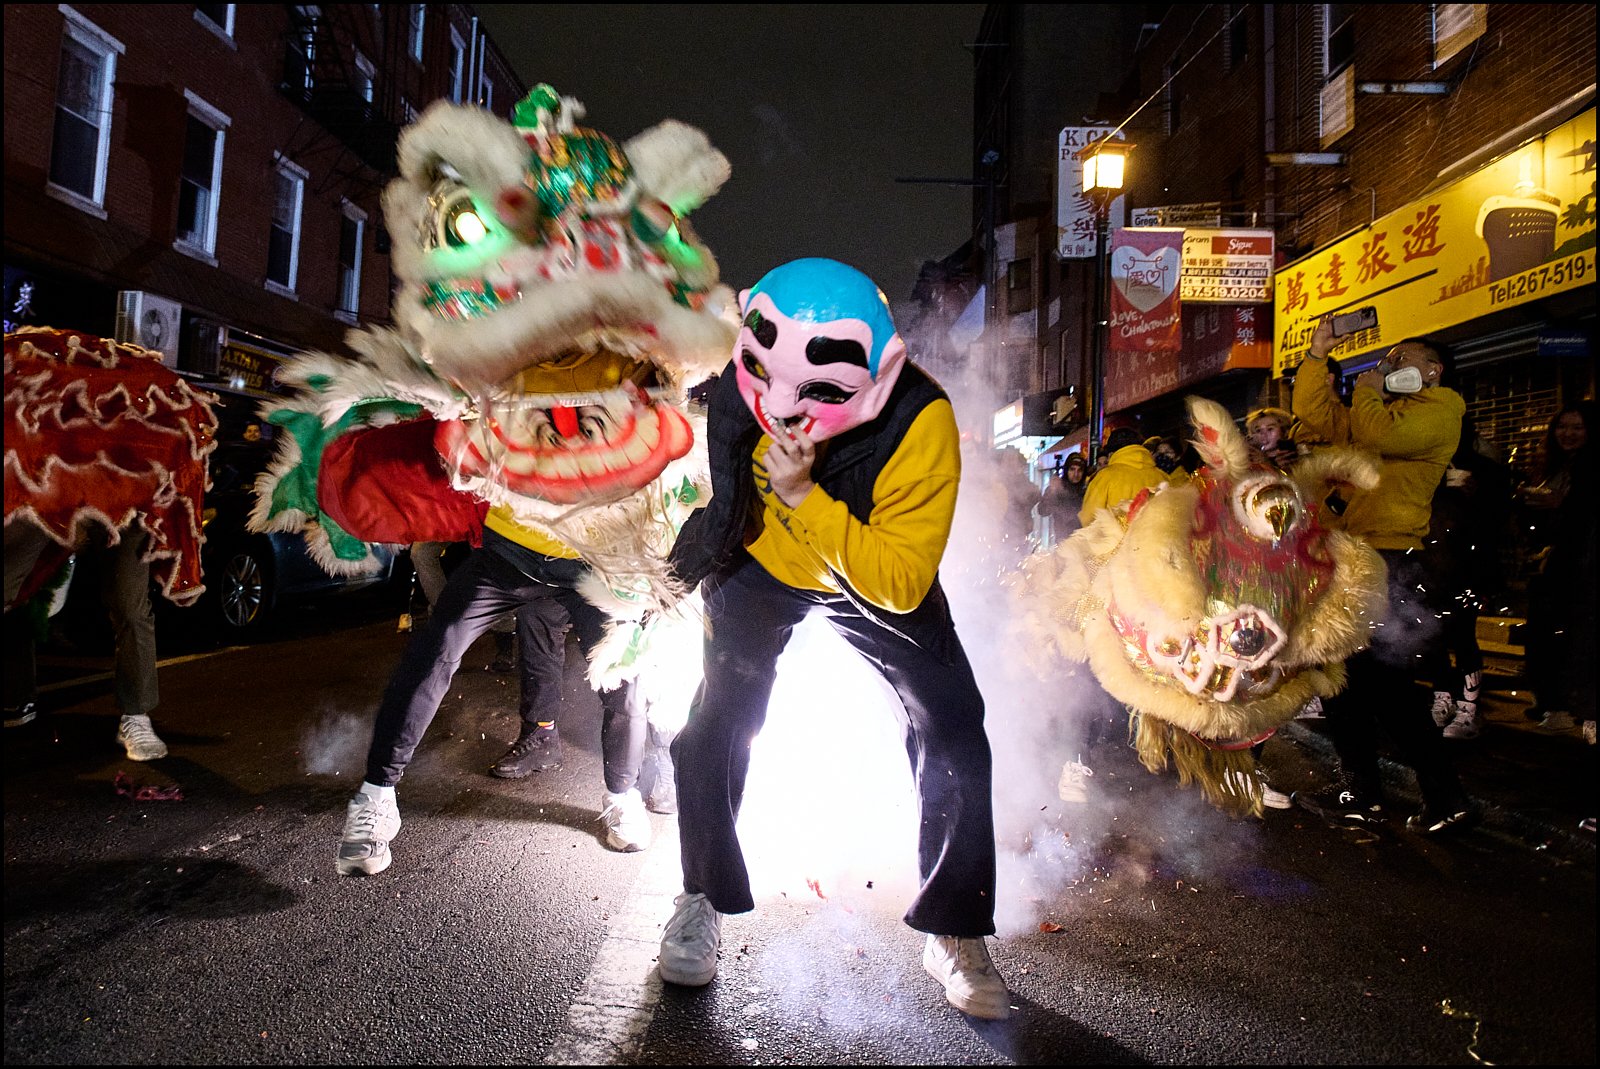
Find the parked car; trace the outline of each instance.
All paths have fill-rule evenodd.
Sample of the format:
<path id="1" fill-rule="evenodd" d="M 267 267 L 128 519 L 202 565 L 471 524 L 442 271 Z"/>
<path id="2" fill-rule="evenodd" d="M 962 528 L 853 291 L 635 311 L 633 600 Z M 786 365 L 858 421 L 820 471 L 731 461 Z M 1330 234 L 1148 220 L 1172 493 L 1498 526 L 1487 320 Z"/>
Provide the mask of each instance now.
<path id="1" fill-rule="evenodd" d="M 265 441 L 222 441 L 209 460 L 212 486 L 205 496 L 202 521 L 205 538 L 202 559 L 206 591 L 199 603 L 200 612 L 226 632 L 241 636 L 260 631 L 278 611 L 291 602 L 347 594 L 408 579 L 410 569 L 402 547 L 371 544 L 380 567 L 373 573 L 359 576 L 330 576 L 311 556 L 303 533 L 256 534 L 247 530 L 246 523 L 254 502 L 253 489 L 257 476 L 267 468 L 272 450 Z"/>

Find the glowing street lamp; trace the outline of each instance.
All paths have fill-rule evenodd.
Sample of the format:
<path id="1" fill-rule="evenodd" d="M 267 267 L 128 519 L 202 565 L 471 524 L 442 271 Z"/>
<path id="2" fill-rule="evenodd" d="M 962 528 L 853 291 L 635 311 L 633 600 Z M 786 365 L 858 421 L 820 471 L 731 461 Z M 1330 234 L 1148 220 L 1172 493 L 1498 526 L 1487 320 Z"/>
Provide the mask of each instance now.
<path id="1" fill-rule="evenodd" d="M 1096 244 L 1092 360 L 1091 375 L 1093 391 L 1090 426 L 1089 457 L 1092 470 L 1101 453 L 1104 424 L 1105 363 L 1107 343 L 1107 288 L 1110 270 L 1106 264 L 1109 208 L 1123 189 L 1127 156 L 1135 146 L 1131 143 L 1106 137 L 1086 144 L 1078 153 L 1083 165 L 1082 183 L 1084 194 L 1096 208 Z"/>

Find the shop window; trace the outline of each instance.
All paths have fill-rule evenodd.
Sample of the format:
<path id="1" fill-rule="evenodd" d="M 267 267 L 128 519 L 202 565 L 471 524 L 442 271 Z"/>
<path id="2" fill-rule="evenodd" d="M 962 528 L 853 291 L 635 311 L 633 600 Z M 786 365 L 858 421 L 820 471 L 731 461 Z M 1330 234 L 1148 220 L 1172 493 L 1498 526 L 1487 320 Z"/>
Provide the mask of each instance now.
<path id="1" fill-rule="evenodd" d="M 175 248 L 214 262 L 225 132 L 230 120 L 190 91 L 186 91 L 189 107 L 180 176 Z"/>
<path id="2" fill-rule="evenodd" d="M 63 199 L 101 215 L 106 182 L 116 61 L 124 46 L 70 9 L 63 9 L 66 16 L 60 58 L 48 187 Z"/>
<path id="3" fill-rule="evenodd" d="M 360 312 L 362 253 L 366 214 L 348 201 L 343 201 L 342 208 L 339 249 L 339 295 L 336 313 L 347 322 L 354 323 Z"/>
<path id="4" fill-rule="evenodd" d="M 285 158 L 279 157 L 274 174 L 275 193 L 269 235 L 267 280 L 268 288 L 285 295 L 292 295 L 296 288 L 304 187 L 307 173 Z"/>

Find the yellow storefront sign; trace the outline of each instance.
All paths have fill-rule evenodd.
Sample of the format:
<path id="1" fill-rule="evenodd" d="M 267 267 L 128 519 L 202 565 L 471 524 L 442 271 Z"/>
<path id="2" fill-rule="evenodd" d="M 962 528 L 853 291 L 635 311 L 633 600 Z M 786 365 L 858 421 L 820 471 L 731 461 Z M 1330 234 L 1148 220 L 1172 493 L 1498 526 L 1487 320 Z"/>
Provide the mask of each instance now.
<path id="1" fill-rule="evenodd" d="M 1543 137 L 1456 182 L 1387 215 L 1331 245 L 1276 271 L 1273 372 L 1280 377 L 1300 363 L 1317 322 L 1324 316 L 1371 306 L 1377 311 L 1377 327 L 1346 336 L 1332 352 L 1335 357 L 1357 356 L 1530 301 L 1593 283 L 1596 269 L 1595 112 L 1592 108 Z"/>

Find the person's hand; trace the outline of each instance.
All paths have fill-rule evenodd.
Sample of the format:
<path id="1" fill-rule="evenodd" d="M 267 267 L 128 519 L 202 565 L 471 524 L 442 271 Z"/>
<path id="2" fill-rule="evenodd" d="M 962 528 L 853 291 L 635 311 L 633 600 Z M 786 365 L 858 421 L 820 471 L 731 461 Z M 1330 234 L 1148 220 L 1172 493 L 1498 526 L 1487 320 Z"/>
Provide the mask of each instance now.
<path id="1" fill-rule="evenodd" d="M 1327 357 L 1335 345 L 1331 316 L 1324 316 L 1319 321 L 1310 340 L 1310 354 L 1314 357 L 1320 359 Z"/>
<path id="2" fill-rule="evenodd" d="M 765 457 L 765 462 L 774 493 L 788 507 L 795 508 L 806 498 L 815 485 L 811 477 L 812 468 L 816 458 L 816 443 L 803 431 L 779 426 Z"/>
<path id="3" fill-rule="evenodd" d="M 1385 376 L 1378 368 L 1374 367 L 1360 374 L 1356 379 L 1354 384 L 1356 388 L 1366 386 L 1383 393 Z"/>

